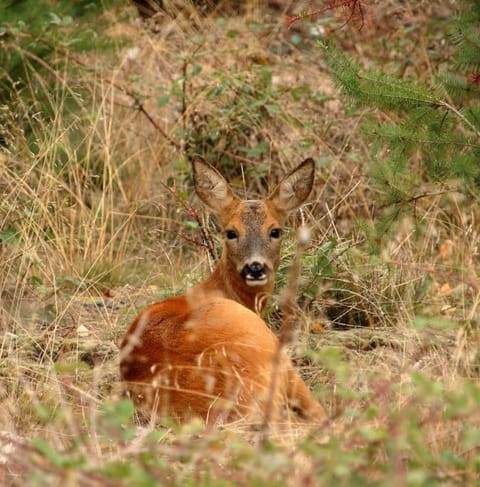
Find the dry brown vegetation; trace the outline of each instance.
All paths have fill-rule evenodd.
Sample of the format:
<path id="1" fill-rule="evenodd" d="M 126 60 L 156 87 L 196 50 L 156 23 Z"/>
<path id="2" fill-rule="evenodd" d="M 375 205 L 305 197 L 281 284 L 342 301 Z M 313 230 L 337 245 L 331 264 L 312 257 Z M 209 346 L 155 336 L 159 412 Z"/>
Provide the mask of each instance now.
<path id="1" fill-rule="evenodd" d="M 239 14 L 216 10 L 203 16 L 188 8 L 142 22 L 133 7 L 119 4 L 104 14 L 111 27 L 103 34 L 119 43 L 114 52 L 79 54 L 59 49 L 69 69 L 31 70 L 25 90 L 14 94 L 18 110 L 2 113 L 8 144 L 0 153 L 0 401 L 0 480 L 11 485 L 275 485 L 439 485 L 475 485 L 479 480 L 480 413 L 479 258 L 480 238 L 478 201 L 459 192 L 455 181 L 440 190 L 425 181 L 425 197 L 389 227 L 381 241 L 369 236 L 368 227 L 377 219 L 379 191 L 369 180 L 370 146 L 358 127 L 374 110 L 351 108 L 333 82 L 316 41 L 326 36 L 367 65 L 383 66 L 387 71 L 424 80 L 451 55 L 443 34 L 457 2 L 367 1 L 361 31 L 356 20 L 344 25 L 346 12 L 338 8 L 320 18 L 298 21 L 288 30 L 285 16 L 309 7 L 247 1 Z M 291 352 L 304 377 L 331 416 L 331 423 L 312 429 L 291 423 L 272 431 L 270 445 L 260 447 L 254 426 L 240 422 L 206 433 L 199 424 L 145 430 L 134 425 L 130 405 L 119 400 L 118 343 L 140 307 L 187 288 L 209 273 L 213 262 L 202 241 L 201 230 L 216 239 L 214 226 L 192 193 L 191 174 L 185 151 L 201 152 L 226 173 L 241 195 L 264 195 L 287 170 L 309 155 L 315 157 L 318 167 L 314 198 L 291 224 L 292 228 L 304 217 L 314 236 L 304 256 L 297 341 Z M 284 264 L 277 279 L 281 290 L 296 244 L 292 231 L 284 242 Z M 278 299 L 275 295 L 266 318 L 273 328 L 278 325 Z M 45 104 L 54 116 L 41 113 Z M 379 119 L 395 116 L 378 112 Z"/>

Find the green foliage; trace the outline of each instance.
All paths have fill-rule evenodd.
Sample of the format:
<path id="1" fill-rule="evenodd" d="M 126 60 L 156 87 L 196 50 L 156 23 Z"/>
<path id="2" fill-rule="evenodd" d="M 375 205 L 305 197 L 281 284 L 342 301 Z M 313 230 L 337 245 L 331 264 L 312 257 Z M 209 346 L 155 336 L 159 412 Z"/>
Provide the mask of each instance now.
<path id="1" fill-rule="evenodd" d="M 478 2 L 466 2 L 471 7 L 457 17 L 450 39 L 457 51 L 451 66 L 455 71 L 441 70 L 436 78 L 422 82 L 402 78 L 373 69 L 365 70 L 345 54 L 329 45 L 323 45 L 324 54 L 334 76 L 350 100 L 358 106 L 372 108 L 389 114 L 388 121 L 379 122 L 377 117 L 372 117 L 363 124 L 364 132 L 371 142 L 372 163 L 369 168 L 370 176 L 381 196 L 378 203 L 388 221 L 393 221 L 407 211 L 414 210 L 418 198 L 424 191 L 425 184 L 455 187 L 468 193 L 473 190 L 477 195 L 480 184 L 480 167 L 478 163 L 480 152 L 480 94 L 477 82 L 471 77 L 480 72 L 479 11 Z M 379 220 L 377 224 L 387 229 L 391 226 Z"/>
<path id="2" fill-rule="evenodd" d="M 0 97 L 7 105 L 2 109 L 0 121 L 7 129 L 11 122 L 12 112 L 17 129 L 23 129 L 27 134 L 31 131 L 32 115 L 35 111 L 37 120 L 51 119 L 57 116 L 56 106 L 43 87 L 50 85 L 61 85 L 61 69 L 75 70 L 68 58 L 73 54 L 100 49 L 104 50 L 112 46 L 112 41 L 103 35 L 103 30 L 107 24 L 101 15 L 105 8 L 114 3 L 113 1 L 95 1 L 83 0 L 75 2 L 66 1 L 54 2 L 50 0 L 25 0 L 15 1 L 3 0 L 0 5 Z M 76 105 L 72 103 L 71 96 L 67 95 L 63 103 L 65 109 L 75 110 Z M 1 133 L 4 145 L 7 140 L 6 136 Z M 18 103 L 18 98 L 21 94 L 23 103 Z M 23 126 L 18 127 L 18 121 L 23 121 Z M 35 148 L 32 141 L 31 149 Z"/>
<path id="3" fill-rule="evenodd" d="M 457 15 L 456 29 L 451 34 L 451 41 L 457 48 L 457 53 L 453 63 L 460 71 L 470 73 L 480 73 L 480 40 L 479 36 L 480 30 L 480 7 L 477 0 L 464 0 L 465 9 Z"/>
<path id="4" fill-rule="evenodd" d="M 424 106 L 435 105 L 436 101 L 428 89 L 410 80 L 403 80 L 372 70 L 364 71 L 343 53 L 326 44 L 322 44 L 327 61 L 334 75 L 346 93 L 356 101 L 368 106 L 373 105 L 386 110 L 406 111 L 413 108 Z"/>
<path id="5" fill-rule="evenodd" d="M 334 263 L 336 256 L 335 254 L 338 246 L 336 239 L 332 238 L 319 246 L 313 246 L 311 251 L 303 258 L 303 270 L 302 275 L 308 276 L 308 279 L 305 283 L 301 292 L 300 299 L 301 304 L 306 304 L 312 301 L 319 291 L 319 287 L 325 278 L 331 278 L 336 275 L 336 271 Z M 286 284 L 284 279 L 278 287 L 282 287 Z M 284 272 L 279 274 L 284 274 Z"/>
<path id="6" fill-rule="evenodd" d="M 192 39 L 191 54 L 183 58 L 183 75 L 174 80 L 170 86 L 162 87 L 156 105 L 162 107 L 180 106 L 182 123 L 176 131 L 177 140 L 181 140 L 187 156 L 198 154 L 217 166 L 230 181 L 239 182 L 245 179 L 256 182 L 255 186 L 266 186 L 269 169 L 279 161 L 280 157 L 271 138 L 270 131 L 281 133 L 290 127 L 299 128 L 306 124 L 294 109 L 286 109 L 292 101 L 294 106 L 303 103 L 322 104 L 330 98 L 306 84 L 296 85 L 273 83 L 273 67 L 262 59 L 249 62 L 247 66 L 235 65 L 228 69 L 223 68 L 212 71 L 203 70 L 202 64 L 211 53 L 202 48 L 205 40 L 202 35 Z M 315 140 L 304 139 L 296 150 L 303 152 L 311 151 Z M 262 24 L 253 23 L 247 26 L 253 35 L 269 27 Z M 189 172 L 189 166 L 184 169 Z"/>
<path id="7" fill-rule="evenodd" d="M 212 73 L 207 81 L 208 88 L 204 94 L 206 101 L 212 107 L 208 114 L 192 118 L 192 123 L 185 134 L 186 146 L 189 154 L 202 154 L 211 162 L 219 165 L 223 172 L 231 179 L 242 176 L 239 161 L 247 159 L 258 164 L 249 168 L 258 177 L 266 176 L 268 167 L 259 163 L 272 155 L 270 146 L 265 139 L 264 128 L 269 123 L 281 123 L 281 118 L 287 116 L 282 113 L 280 99 L 283 93 L 272 85 L 271 69 L 267 66 L 253 66 L 247 71 L 237 71 Z M 194 68 L 191 76 L 195 76 Z"/>
<path id="8" fill-rule="evenodd" d="M 264 123 L 264 118 L 270 118 L 281 111 L 277 101 L 278 95 L 272 88 L 270 70 L 264 66 L 244 72 L 232 72 L 228 78 L 222 73 L 213 73 L 211 87 L 206 94 L 207 100 L 223 98 L 225 103 L 217 104 L 214 112 L 209 114 L 204 124 L 197 123 L 187 135 L 189 149 L 194 153 L 205 154 L 212 161 L 222 160 L 220 165 L 226 169 L 232 166 L 232 154 L 249 157 L 255 160 L 261 160 L 268 151 L 268 147 L 259 135 Z"/>
<path id="9" fill-rule="evenodd" d="M 2 71 L 2 76 L 14 83 L 25 79 L 27 75 L 25 63 L 31 62 L 40 68 L 44 62 L 52 61 L 49 55 L 67 48 L 74 52 L 88 51 L 100 47 L 109 45 L 111 41 L 100 35 L 105 25 L 100 16 L 105 8 L 111 7 L 114 1 L 98 1 L 83 0 L 74 2 L 64 1 L 54 2 L 50 0 L 35 1 L 31 0 L 2 0 L 0 7 L 0 37 L 2 44 L 2 50 L 0 56 Z"/>
<path id="10" fill-rule="evenodd" d="M 465 381 L 463 389 L 452 391 L 436 380 L 415 372 L 407 383 L 395 385 L 377 377 L 378 389 L 367 393 L 354 393 L 348 384 L 353 371 L 336 348 L 320 350 L 317 358 L 327 370 L 336 374 L 338 400 L 353 405 L 344 411 L 345 421 L 341 434 L 336 434 L 328 428 L 314 429 L 298 443 L 294 451 L 271 440 L 264 446 L 259 445 L 253 433 L 243 434 L 228 429 L 206 432 L 199 429 L 196 423 L 177 428 L 174 437 L 166 429 L 138 430 L 132 423 L 133 405 L 127 401 L 99 405 L 102 411 L 95 421 L 95 442 L 91 444 L 88 436 L 65 438 L 63 446 L 52 444 L 42 438 L 35 437 L 29 442 L 32 449 L 24 454 L 25 470 L 35 477 L 41 475 L 44 481 L 71 477 L 79 481 L 114 482 L 118 485 L 200 485 L 209 486 L 262 485 L 268 486 L 289 485 L 301 479 L 308 485 L 331 485 L 386 486 L 391 484 L 425 486 L 441 483 L 456 485 L 474 484 L 480 474 L 480 464 L 476 452 L 480 447 L 480 429 L 465 419 L 479 416 L 480 390 L 475 382 Z M 387 406 L 388 397 L 397 393 L 411 397 L 409 403 Z M 444 446 L 451 434 L 458 440 L 454 447 Z M 431 435 L 439 430 L 443 432 L 432 446 Z M 299 465 L 297 460 L 299 451 L 303 456 Z"/>

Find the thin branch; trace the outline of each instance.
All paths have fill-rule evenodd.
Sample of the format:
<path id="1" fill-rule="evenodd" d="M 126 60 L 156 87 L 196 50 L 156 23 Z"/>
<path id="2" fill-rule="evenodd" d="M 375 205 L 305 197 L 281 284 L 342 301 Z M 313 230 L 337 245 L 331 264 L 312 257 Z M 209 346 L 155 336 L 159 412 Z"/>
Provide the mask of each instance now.
<path id="1" fill-rule="evenodd" d="M 287 18 L 286 22 L 289 29 L 297 22 L 309 18 L 313 18 L 322 14 L 330 10 L 333 10 L 342 7 L 350 7 L 350 14 L 348 18 L 340 28 L 341 28 L 348 24 L 355 16 L 356 11 L 357 9 L 361 19 L 361 23 L 360 30 L 364 24 L 364 12 L 362 2 L 361 0 L 344 0 L 337 2 L 330 2 L 327 6 L 322 8 L 316 9 L 310 12 L 306 12 Z"/>
<path id="2" fill-rule="evenodd" d="M 272 360 L 272 374 L 265 407 L 263 422 L 261 428 L 261 433 L 260 444 L 264 447 L 268 440 L 270 425 L 272 418 L 274 406 L 274 400 L 278 385 L 283 348 L 293 341 L 296 321 L 296 311 L 297 307 L 296 300 L 299 285 L 299 281 L 301 270 L 301 261 L 303 253 L 310 241 L 310 229 L 302 224 L 297 233 L 297 249 L 291 266 L 288 273 L 287 284 L 282 293 L 280 307 L 283 313 L 279 338 Z"/>
<path id="3" fill-rule="evenodd" d="M 190 138 L 188 135 L 188 119 L 187 114 L 189 106 L 188 101 L 188 83 L 189 79 L 188 74 L 188 67 L 195 56 L 198 52 L 204 45 L 205 40 L 197 45 L 193 52 L 186 57 L 184 59 L 182 71 L 183 78 L 182 89 L 181 110 L 182 126 L 184 137 L 182 140 L 183 150 L 186 155 L 187 159 L 190 160 Z"/>
<path id="4" fill-rule="evenodd" d="M 181 205 L 186 213 L 195 220 L 199 227 L 204 245 L 207 249 L 208 253 L 214 262 L 218 260 L 217 254 L 213 240 L 209 233 L 205 227 L 199 215 L 197 210 L 193 207 L 186 205 L 182 198 L 179 197 L 175 189 L 171 188 L 162 182 L 159 183 L 172 194 L 177 200 Z"/>
<path id="5" fill-rule="evenodd" d="M 196 246 L 202 247 L 206 249 L 210 254 L 210 248 L 208 244 L 188 237 L 185 234 L 181 233 L 179 234 L 180 238 L 181 238 L 187 242 Z"/>
<path id="6" fill-rule="evenodd" d="M 187 129 L 187 95 L 188 97 L 187 88 L 187 74 L 189 62 L 189 58 L 185 58 L 183 64 L 183 72 L 182 95 L 181 103 L 182 103 L 181 109 L 182 127 L 184 136 L 183 143 L 183 148 L 184 152 L 188 157 L 190 146 L 188 134 Z"/>
<path id="7" fill-rule="evenodd" d="M 468 286 L 476 292 L 480 292 L 480 286 L 474 278 L 464 279 L 458 275 L 455 271 L 451 271 L 439 269 L 432 265 L 426 265 L 418 264 L 410 262 L 403 262 L 396 260 L 390 260 L 389 262 L 394 265 L 400 267 L 420 272 L 423 274 L 430 274 L 442 276 L 443 278 L 464 284 Z"/>
<path id="8" fill-rule="evenodd" d="M 136 109 L 143 114 L 156 130 L 172 145 L 177 149 L 180 150 L 182 149 L 181 145 L 169 136 L 158 124 L 146 109 L 138 96 L 129 90 L 117 85 L 113 82 L 110 82 L 114 87 L 122 91 L 133 99 L 133 108 Z"/>
<path id="9" fill-rule="evenodd" d="M 147 119 L 158 132 L 173 146 L 180 151 L 182 149 L 181 145 L 169 136 L 163 129 L 155 120 L 151 114 L 145 109 L 144 105 L 139 96 L 130 90 L 107 78 L 103 78 L 104 81 L 123 93 L 130 97 L 133 101 L 132 108 L 137 110 L 144 115 Z M 73 56 L 71 57 L 76 63 L 84 68 L 88 68 L 88 66 L 80 60 Z"/>
<path id="10" fill-rule="evenodd" d="M 439 101 L 438 105 L 447 109 L 451 111 L 466 125 L 474 132 L 476 136 L 480 138 L 480 132 L 459 110 L 445 101 Z"/>
<path id="11" fill-rule="evenodd" d="M 444 190 L 436 192 L 427 192 L 405 199 L 396 200 L 392 202 L 385 203 L 382 205 L 376 208 L 376 210 L 383 209 L 395 205 L 399 205 L 403 206 L 410 203 L 413 203 L 421 199 L 430 197 L 439 196 L 451 193 L 456 191 L 452 190 Z"/>

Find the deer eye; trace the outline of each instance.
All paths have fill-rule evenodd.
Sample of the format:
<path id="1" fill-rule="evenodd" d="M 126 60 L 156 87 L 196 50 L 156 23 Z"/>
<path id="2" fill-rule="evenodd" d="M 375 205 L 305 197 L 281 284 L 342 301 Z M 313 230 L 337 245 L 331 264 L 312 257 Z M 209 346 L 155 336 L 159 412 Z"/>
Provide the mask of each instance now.
<path id="1" fill-rule="evenodd" d="M 276 239 L 280 238 L 282 234 L 282 229 L 278 228 L 273 228 L 270 232 L 270 237 Z"/>
<path id="2" fill-rule="evenodd" d="M 225 233 L 226 238 L 230 240 L 233 240 L 238 238 L 238 233 L 234 230 L 227 230 Z"/>

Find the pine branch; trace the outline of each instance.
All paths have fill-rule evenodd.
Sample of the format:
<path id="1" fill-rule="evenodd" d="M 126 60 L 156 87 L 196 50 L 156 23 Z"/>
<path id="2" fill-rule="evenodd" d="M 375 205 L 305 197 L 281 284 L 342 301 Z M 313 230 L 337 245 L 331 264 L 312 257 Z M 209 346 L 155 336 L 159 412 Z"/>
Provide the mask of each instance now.
<path id="1" fill-rule="evenodd" d="M 446 136 L 448 135 L 440 136 L 435 134 L 418 128 L 419 127 L 408 128 L 403 125 L 402 126 L 390 125 L 385 124 L 376 127 L 370 131 L 371 134 L 385 139 L 389 139 L 393 141 L 406 143 L 407 142 L 414 144 L 435 146 L 440 145 L 448 146 L 453 145 L 459 147 L 480 149 L 480 143 L 476 144 L 464 139 L 462 139 L 457 136 Z"/>
<path id="2" fill-rule="evenodd" d="M 345 92 L 356 101 L 369 105 L 374 104 L 381 108 L 392 109 L 398 111 L 403 111 L 420 106 L 439 107 L 439 100 L 428 91 L 412 81 L 402 80 L 380 73 L 362 73 L 360 67 L 349 59 L 342 53 L 328 45 L 323 44 L 328 63 Z"/>
<path id="3" fill-rule="evenodd" d="M 474 132 L 476 136 L 480 138 L 480 132 L 460 111 L 445 101 L 441 101 L 439 106 L 443 107 L 447 109 L 453 113 L 466 125 Z"/>

